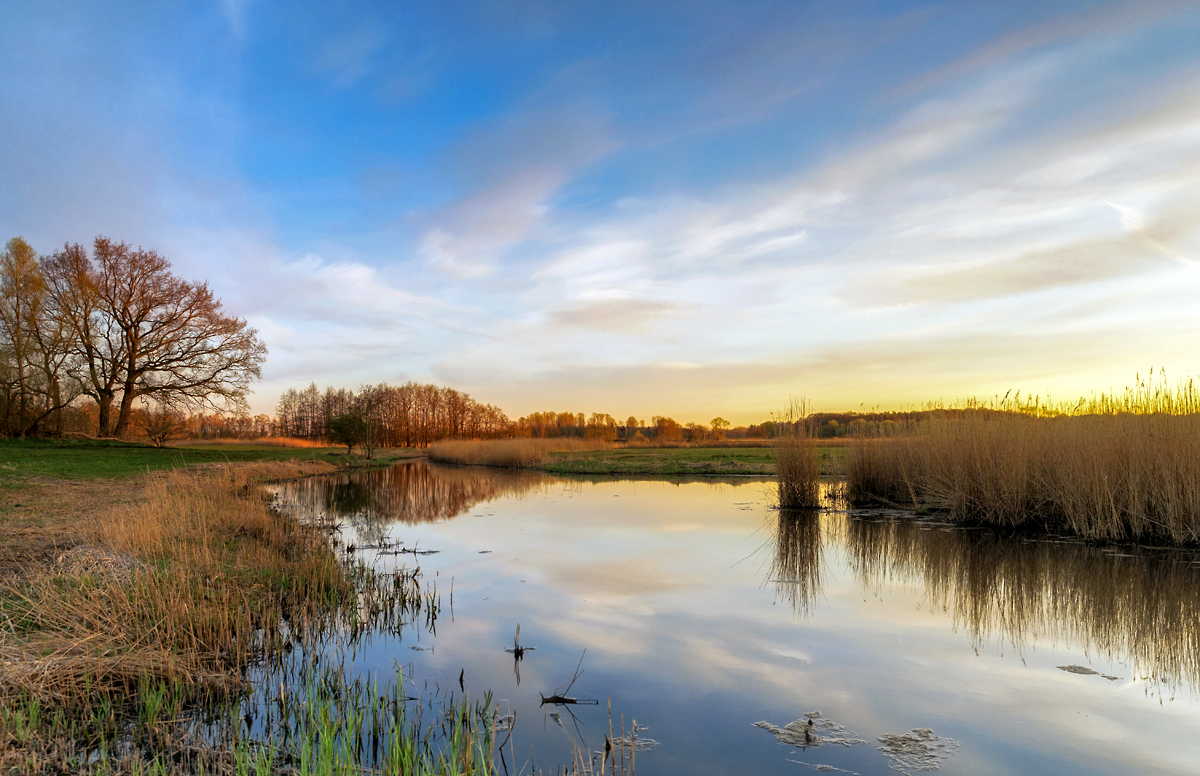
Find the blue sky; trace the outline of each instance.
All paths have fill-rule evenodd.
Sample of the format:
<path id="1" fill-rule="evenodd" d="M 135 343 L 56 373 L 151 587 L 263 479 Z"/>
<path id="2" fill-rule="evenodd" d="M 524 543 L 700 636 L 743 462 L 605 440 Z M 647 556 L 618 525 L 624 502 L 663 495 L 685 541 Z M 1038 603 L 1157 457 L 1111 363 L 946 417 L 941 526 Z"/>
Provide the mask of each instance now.
<path id="1" fill-rule="evenodd" d="M 192 4 L 14 2 L 0 7 L 0 236 L 24 235 L 42 252 L 99 234 L 158 249 L 187 277 L 208 279 L 229 310 L 252 321 L 268 344 L 270 356 L 252 405 L 268 412 L 286 386 L 416 380 L 449 384 L 517 415 L 544 408 L 754 422 L 801 394 L 823 409 L 892 408 L 1014 390 L 1066 397 L 1128 383 L 1151 366 L 1190 376 L 1200 347 L 1200 5 L 1168 2 L 954 3 L 621 3 L 501 2 L 419 4 L 222 2 Z"/>

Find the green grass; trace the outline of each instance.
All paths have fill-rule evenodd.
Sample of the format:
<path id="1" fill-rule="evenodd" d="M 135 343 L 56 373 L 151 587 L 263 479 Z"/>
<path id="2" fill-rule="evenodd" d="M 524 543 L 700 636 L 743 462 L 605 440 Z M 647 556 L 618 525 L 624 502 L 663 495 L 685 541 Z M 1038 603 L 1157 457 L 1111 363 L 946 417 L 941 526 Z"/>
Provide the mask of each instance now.
<path id="1" fill-rule="evenodd" d="M 742 448 L 720 447 L 667 448 L 633 447 L 598 451 L 551 453 L 548 461 L 538 468 L 553 473 L 634 475 L 749 475 L 770 476 L 775 473 L 774 451 L 770 448 Z M 818 456 L 823 474 L 842 474 L 846 447 L 818 447 Z"/>
<path id="2" fill-rule="evenodd" d="M 105 440 L 0 439 L 0 488 L 11 489 L 18 480 L 40 477 L 79 480 L 114 479 L 128 477 L 151 470 L 175 469 L 199 464 L 262 461 L 323 461 L 336 465 L 361 465 L 369 463 L 362 457 L 345 455 L 345 447 L 312 448 L 259 447 L 242 445 L 157 448 L 144 444 Z M 413 451 L 380 451 L 371 465 L 380 465 L 417 454 Z"/>

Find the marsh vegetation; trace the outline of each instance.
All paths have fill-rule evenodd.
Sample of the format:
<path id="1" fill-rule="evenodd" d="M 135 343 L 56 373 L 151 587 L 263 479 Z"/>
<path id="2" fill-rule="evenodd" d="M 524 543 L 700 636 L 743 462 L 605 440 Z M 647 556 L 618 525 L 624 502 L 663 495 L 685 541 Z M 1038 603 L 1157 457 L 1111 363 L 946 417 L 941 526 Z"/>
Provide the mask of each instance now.
<path id="1" fill-rule="evenodd" d="M 884 503 L 940 512 L 953 519 L 1012 527 L 1065 530 L 1095 539 L 1157 539 L 1180 543 L 1200 542 L 1200 394 L 1191 382 L 1170 386 L 1162 382 L 1142 381 L 1132 389 L 1067 405 L 1047 405 L 1008 399 L 994 404 L 939 411 L 894 437 L 860 440 L 847 451 L 848 494 L 855 504 Z"/>

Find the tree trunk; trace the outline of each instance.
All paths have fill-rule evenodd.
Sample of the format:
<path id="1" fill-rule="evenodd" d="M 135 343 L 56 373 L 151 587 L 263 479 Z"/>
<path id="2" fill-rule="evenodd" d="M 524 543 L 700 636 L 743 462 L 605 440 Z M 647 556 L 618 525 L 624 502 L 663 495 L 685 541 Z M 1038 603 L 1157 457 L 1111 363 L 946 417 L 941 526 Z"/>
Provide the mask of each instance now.
<path id="1" fill-rule="evenodd" d="M 104 391 L 100 391 L 97 399 L 98 411 L 98 424 L 97 435 L 100 437 L 106 437 L 110 435 L 111 420 L 111 410 L 113 398 L 112 392 Z"/>
<path id="2" fill-rule="evenodd" d="M 113 435 L 118 438 L 125 438 L 127 433 L 132 411 L 132 407 L 135 396 L 133 385 L 127 384 L 123 392 L 119 413 Z"/>

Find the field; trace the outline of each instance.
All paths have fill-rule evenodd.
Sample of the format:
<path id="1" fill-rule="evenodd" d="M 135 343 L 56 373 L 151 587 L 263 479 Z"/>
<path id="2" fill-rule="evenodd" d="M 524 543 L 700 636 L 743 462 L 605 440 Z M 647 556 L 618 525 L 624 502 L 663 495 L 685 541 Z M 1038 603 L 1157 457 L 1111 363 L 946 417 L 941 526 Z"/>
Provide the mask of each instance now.
<path id="1" fill-rule="evenodd" d="M 6 439 L 0 441 L 0 487 L 15 487 L 18 481 L 33 478 L 88 480 L 121 478 L 147 472 L 218 463 L 242 463 L 256 461 L 322 461 L 336 465 L 363 465 L 366 461 L 358 456 L 347 456 L 345 447 L 290 447 L 243 444 L 154 447 L 148 445 L 110 440 L 94 440 Z M 412 450 L 388 450 L 377 453 L 375 465 L 423 454 Z"/>
<path id="2" fill-rule="evenodd" d="M 775 475 L 775 450 L 765 445 L 677 446 L 620 446 L 609 443 L 554 439 L 520 439 L 482 442 L 442 442 L 430 447 L 430 459 L 436 462 L 466 465 L 485 465 L 512 468 L 532 468 L 552 473 L 630 476 L 769 476 Z M 848 447 L 835 443 L 831 445 L 817 444 L 819 462 L 822 474 L 831 475 L 843 474 Z"/>

